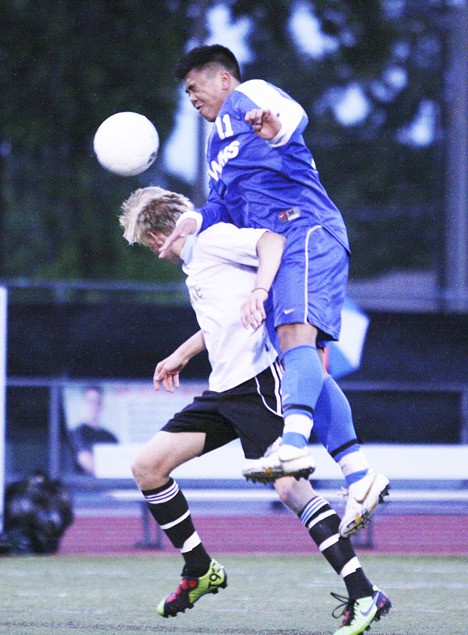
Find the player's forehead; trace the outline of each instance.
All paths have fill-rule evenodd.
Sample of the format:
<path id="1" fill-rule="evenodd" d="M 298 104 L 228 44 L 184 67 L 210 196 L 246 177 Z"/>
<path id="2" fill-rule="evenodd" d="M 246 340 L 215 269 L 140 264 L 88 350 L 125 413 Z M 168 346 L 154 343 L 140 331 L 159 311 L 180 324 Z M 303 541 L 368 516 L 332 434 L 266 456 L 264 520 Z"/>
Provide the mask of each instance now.
<path id="1" fill-rule="evenodd" d="M 208 64 L 202 67 L 191 69 L 184 78 L 185 91 L 190 92 L 200 87 L 209 85 L 216 80 L 216 75 L 220 72 L 221 68 L 218 64 Z"/>

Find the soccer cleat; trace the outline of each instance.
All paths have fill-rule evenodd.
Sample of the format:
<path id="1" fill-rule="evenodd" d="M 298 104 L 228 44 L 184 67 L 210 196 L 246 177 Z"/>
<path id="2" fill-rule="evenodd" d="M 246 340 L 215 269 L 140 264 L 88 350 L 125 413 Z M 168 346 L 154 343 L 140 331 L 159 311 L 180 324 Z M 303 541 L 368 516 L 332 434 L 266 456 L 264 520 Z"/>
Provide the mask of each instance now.
<path id="1" fill-rule="evenodd" d="M 384 496 L 388 495 L 389 491 L 389 481 L 387 477 L 382 474 L 369 470 L 368 474 L 361 479 L 350 485 L 346 495 L 347 499 L 346 507 L 339 528 L 340 535 L 345 538 L 348 538 L 356 533 L 366 525 L 378 504 L 384 502 Z"/>
<path id="2" fill-rule="evenodd" d="M 267 450 L 264 456 L 259 459 L 254 460 L 250 460 L 246 463 L 246 467 L 242 471 L 242 475 L 248 480 L 255 482 L 269 483 L 279 478 L 287 476 L 293 476 L 297 478 L 308 478 L 315 469 L 315 460 L 308 447 L 299 448 L 294 446 L 285 444 L 280 445 L 280 438 Z"/>
<path id="3" fill-rule="evenodd" d="M 191 609 L 198 600 L 203 596 L 210 593 L 217 594 L 219 589 L 227 588 L 227 575 L 223 566 L 212 559 L 207 573 L 201 577 L 192 577 L 183 575 L 175 592 L 165 599 L 160 602 L 157 608 L 157 612 L 163 617 L 174 617 L 179 613 L 184 613 L 186 609 Z"/>
<path id="4" fill-rule="evenodd" d="M 330 594 L 342 603 L 333 611 L 333 617 L 344 617 L 343 621 L 340 627 L 333 635 L 358 635 L 369 629 L 371 624 L 378 621 L 389 612 L 392 606 L 390 600 L 384 593 L 374 586 L 374 591 L 373 595 L 358 599 L 354 601 L 334 593 Z M 341 613 L 337 612 L 341 610 Z"/>

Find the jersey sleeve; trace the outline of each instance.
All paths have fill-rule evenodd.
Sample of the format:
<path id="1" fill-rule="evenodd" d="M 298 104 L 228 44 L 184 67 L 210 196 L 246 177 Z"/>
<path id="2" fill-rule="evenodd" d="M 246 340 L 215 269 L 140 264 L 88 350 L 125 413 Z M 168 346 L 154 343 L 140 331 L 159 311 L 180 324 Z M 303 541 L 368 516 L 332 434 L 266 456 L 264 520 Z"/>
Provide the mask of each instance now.
<path id="1" fill-rule="evenodd" d="M 239 228 L 229 223 L 218 223 L 199 236 L 197 245 L 213 258 L 228 263 L 258 268 L 257 243 L 262 235 L 269 230 L 261 228 Z"/>
<path id="2" fill-rule="evenodd" d="M 204 206 L 197 211 L 202 215 L 203 219 L 199 231 L 201 232 L 213 225 L 220 222 L 227 223 L 233 223 L 232 219 L 228 212 L 225 204 L 215 189 L 211 188 L 207 201 Z"/>
<path id="3" fill-rule="evenodd" d="M 281 123 L 281 129 L 275 137 L 267 142 L 271 147 L 278 147 L 286 144 L 295 133 L 302 134 L 308 123 L 308 118 L 302 106 L 282 90 L 263 80 L 250 80 L 240 85 L 235 89 L 247 97 L 243 106 L 245 110 L 244 114 L 253 108 L 269 109 L 278 117 Z"/>

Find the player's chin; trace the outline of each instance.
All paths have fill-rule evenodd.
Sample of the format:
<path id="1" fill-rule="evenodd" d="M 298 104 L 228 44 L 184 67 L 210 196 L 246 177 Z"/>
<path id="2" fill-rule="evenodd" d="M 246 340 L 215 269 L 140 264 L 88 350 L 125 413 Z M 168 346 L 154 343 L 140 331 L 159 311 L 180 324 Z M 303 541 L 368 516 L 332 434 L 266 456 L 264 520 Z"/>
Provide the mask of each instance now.
<path id="1" fill-rule="evenodd" d="M 215 122 L 216 118 L 216 114 L 211 113 L 203 108 L 199 108 L 201 109 L 198 109 L 198 113 L 206 120 L 211 123 Z"/>
<path id="2" fill-rule="evenodd" d="M 175 254 L 170 251 L 168 253 L 161 257 L 164 259 L 170 262 L 170 263 L 178 265 L 181 261 L 179 257 Z"/>

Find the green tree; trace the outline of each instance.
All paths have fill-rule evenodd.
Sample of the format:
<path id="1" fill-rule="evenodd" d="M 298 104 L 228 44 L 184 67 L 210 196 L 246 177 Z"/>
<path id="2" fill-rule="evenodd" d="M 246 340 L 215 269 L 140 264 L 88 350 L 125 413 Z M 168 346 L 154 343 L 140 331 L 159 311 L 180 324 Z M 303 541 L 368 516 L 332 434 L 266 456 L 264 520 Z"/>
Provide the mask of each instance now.
<path id="1" fill-rule="evenodd" d="M 445 23 L 450 11 L 445 2 L 374 0 L 303 0 L 296 4 L 281 0 L 265 0 L 252 3 L 247 0 L 237 0 L 230 3 L 233 17 L 248 15 L 256 22 L 250 34 L 250 44 L 255 54 L 245 69 L 245 77 L 262 77 L 284 88 L 304 106 L 311 120 L 304 136 L 314 154 L 323 182 L 345 216 L 353 249 L 359 256 L 352 260 L 352 271 L 355 276 L 368 276 L 393 268 L 427 267 L 433 265 L 437 252 L 437 234 L 443 209 L 443 191 L 435 175 L 443 163 L 444 107 L 444 55 L 448 34 Z M 292 35 L 294 20 L 306 39 L 318 39 L 312 30 L 317 29 L 322 39 L 322 49 L 310 54 Z M 353 119 L 349 97 L 353 94 L 363 102 L 362 114 Z M 426 125 L 427 138 L 418 139 L 413 133 L 416 122 Z"/>
<path id="2" fill-rule="evenodd" d="M 195 31 L 203 34 L 203 16 L 218 0 L 42 0 L 4 0 L 0 8 L 0 90 L 0 230 L 2 238 L 0 275 L 73 278 L 134 278 L 161 279 L 180 274 L 141 249 L 127 249 L 116 221 L 120 202 L 136 187 L 156 182 L 190 194 L 190 184 L 179 182 L 166 173 L 160 159 L 141 177 L 123 179 L 104 172 L 93 156 L 92 141 L 95 130 L 106 117 L 121 110 L 134 110 L 148 116 L 157 126 L 163 145 L 173 126 L 179 90 L 171 71 Z M 234 20 L 247 16 L 253 24 L 247 40 L 253 55 L 244 70 L 245 78 L 262 77 L 284 88 L 303 104 L 311 120 L 305 138 L 313 151 L 324 183 L 346 218 L 353 250 L 360 256 L 353 260 L 353 275 L 368 276 L 396 267 L 432 267 L 444 197 L 435 174 L 444 163 L 444 58 L 448 33 L 445 21 L 453 8 L 443 0 L 300 0 L 224 0 Z M 322 49 L 312 53 L 299 43 L 292 24 L 299 24 L 306 41 L 318 41 L 314 29 L 321 35 Z M 353 117 L 348 99 L 354 92 L 364 103 L 363 115 Z M 415 124 L 424 120 L 429 136 L 419 140 L 414 134 Z"/>
<path id="3" fill-rule="evenodd" d="M 29 0 L 4 0 L 1 10 L 0 53 L 1 57 L 0 86 L 4 96 L 0 108 L 0 137 L 3 141 L 2 204 L 2 250 L 1 273 L 5 276 L 110 278 L 145 270 L 140 260 L 147 262 L 143 250 L 136 256 L 125 248 L 116 220 L 119 204 L 135 187 L 145 183 L 144 179 L 122 179 L 105 173 L 93 157 L 92 142 L 95 130 L 107 116 L 122 110 L 135 110 L 154 120 L 163 143 L 172 128 L 177 98 L 176 84 L 170 71 L 181 53 L 190 23 L 185 17 L 187 3 L 146 0 L 44 0 L 40 3 Z M 151 176 L 158 180 L 165 179 L 157 163 Z"/>

